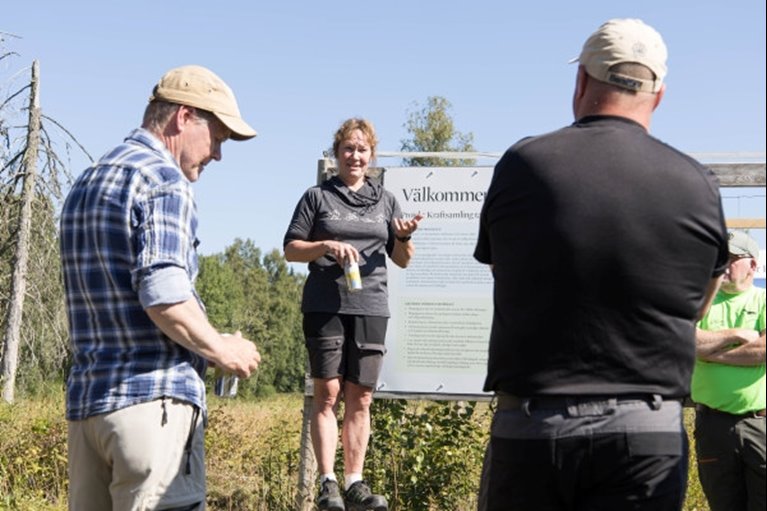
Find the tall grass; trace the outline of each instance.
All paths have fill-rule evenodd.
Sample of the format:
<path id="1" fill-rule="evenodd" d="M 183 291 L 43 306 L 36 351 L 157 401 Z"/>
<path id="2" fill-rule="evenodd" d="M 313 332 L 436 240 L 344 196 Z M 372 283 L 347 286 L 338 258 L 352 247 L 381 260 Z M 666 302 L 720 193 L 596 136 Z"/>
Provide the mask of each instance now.
<path id="1" fill-rule="evenodd" d="M 210 397 L 209 426 L 206 438 L 208 477 L 208 510 L 213 511 L 286 511 L 295 509 L 295 497 L 297 489 L 303 397 L 297 394 L 273 396 L 260 401 L 224 400 Z M 67 480 L 66 465 L 66 425 L 63 400 L 60 392 L 50 396 L 21 400 L 12 405 L 0 403 L 0 510 L 27 511 L 66 511 Z M 691 447 L 690 474 L 685 511 L 709 511 L 698 481 L 693 448 Z M 409 411 L 403 415 L 420 417 L 412 429 L 425 428 L 423 402 L 407 404 Z M 429 486 L 431 477 L 443 477 L 432 460 L 419 475 L 422 484 Z M 402 492 L 392 507 L 402 511 L 409 511 L 414 495 L 407 494 L 410 504 L 405 499 L 407 487 L 403 486 Z M 386 437 L 386 452 L 373 453 L 392 465 L 392 445 L 398 435 L 381 435 Z M 454 511 L 468 511 L 473 509 L 474 494 L 466 494 L 462 498 Z M 449 418 L 457 412 L 446 409 L 440 412 L 444 418 L 434 422 L 437 428 L 447 428 Z M 370 469 L 377 474 L 386 467 L 381 461 L 370 459 Z M 685 423 L 691 435 L 694 411 L 686 409 Z M 477 481 L 467 481 L 462 491 L 472 493 Z M 446 433 L 441 440 L 448 451 L 454 449 Z M 487 433 L 482 437 L 472 438 L 480 450 Z M 401 442 L 413 442 L 415 437 L 404 435 Z M 421 447 L 408 447 L 403 443 L 401 453 Z M 422 452 L 427 458 L 434 453 Z M 474 479 L 477 472 L 466 477 Z M 389 477 L 382 473 L 377 477 Z"/>

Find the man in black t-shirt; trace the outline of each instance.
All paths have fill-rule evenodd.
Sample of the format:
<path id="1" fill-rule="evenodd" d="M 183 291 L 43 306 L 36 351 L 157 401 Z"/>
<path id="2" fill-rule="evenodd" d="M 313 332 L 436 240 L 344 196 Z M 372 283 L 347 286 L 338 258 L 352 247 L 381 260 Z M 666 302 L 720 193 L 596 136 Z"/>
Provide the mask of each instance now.
<path id="1" fill-rule="evenodd" d="M 480 510 L 630 509 L 659 511 L 682 509 L 687 476 L 687 440 L 682 421 L 681 399 L 688 395 L 695 352 L 695 321 L 710 302 L 727 262 L 727 239 L 717 182 L 710 169 L 647 134 L 652 114 L 664 95 L 667 53 L 661 35 L 638 19 L 618 19 L 605 22 L 586 42 L 580 55 L 573 105 L 575 124 L 545 135 L 523 139 L 509 149 L 497 165 L 482 211 L 475 259 L 491 266 L 495 280 L 494 311 L 485 390 L 495 392 L 497 404 L 480 490 Z"/>

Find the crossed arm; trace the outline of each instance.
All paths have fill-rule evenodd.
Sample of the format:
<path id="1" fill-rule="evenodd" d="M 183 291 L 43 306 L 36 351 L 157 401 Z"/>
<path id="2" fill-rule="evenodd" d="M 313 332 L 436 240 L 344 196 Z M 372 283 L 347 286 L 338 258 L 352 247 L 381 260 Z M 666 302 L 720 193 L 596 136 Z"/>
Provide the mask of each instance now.
<path id="1" fill-rule="evenodd" d="M 700 360 L 738 366 L 752 366 L 765 364 L 765 330 L 760 333 L 754 330 L 733 328 L 715 331 L 709 331 L 697 329 L 696 334 L 696 355 Z"/>

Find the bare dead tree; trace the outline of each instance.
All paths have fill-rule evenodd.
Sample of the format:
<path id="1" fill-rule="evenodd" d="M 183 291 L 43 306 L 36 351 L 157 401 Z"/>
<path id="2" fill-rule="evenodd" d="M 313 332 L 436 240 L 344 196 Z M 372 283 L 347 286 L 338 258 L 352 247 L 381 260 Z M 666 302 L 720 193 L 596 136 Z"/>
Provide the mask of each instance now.
<path id="1" fill-rule="evenodd" d="M 58 387 L 65 376 L 69 357 L 67 324 L 59 259 L 57 216 L 65 184 L 72 180 L 68 169 L 73 150 L 84 154 L 92 161 L 90 154 L 62 124 L 43 113 L 39 99 L 39 65 L 35 60 L 31 68 L 31 80 L 26 72 L 13 74 L 13 81 L 24 82 L 21 86 L 9 87 L 10 91 L 0 91 L 0 216 L 0 330 L 3 334 L 0 345 L 0 384 L 4 400 L 11 402 L 20 389 L 33 391 L 52 384 Z M 0 51 L 2 61 L 15 53 Z M 6 34 L 0 33 L 0 50 L 3 42 Z"/>
<path id="2" fill-rule="evenodd" d="M 0 369 L 0 379 L 2 383 L 2 398 L 11 404 L 14 400 L 22 315 L 27 283 L 27 270 L 29 254 L 29 243 L 34 193 L 37 173 L 38 150 L 40 143 L 40 112 L 38 95 L 39 87 L 39 63 L 34 61 L 32 68 L 27 144 L 22 162 L 23 172 L 23 180 L 20 215 L 18 221 L 18 240 L 13 260 L 13 273 L 11 287 L 11 296 L 3 342 L 5 348 Z"/>

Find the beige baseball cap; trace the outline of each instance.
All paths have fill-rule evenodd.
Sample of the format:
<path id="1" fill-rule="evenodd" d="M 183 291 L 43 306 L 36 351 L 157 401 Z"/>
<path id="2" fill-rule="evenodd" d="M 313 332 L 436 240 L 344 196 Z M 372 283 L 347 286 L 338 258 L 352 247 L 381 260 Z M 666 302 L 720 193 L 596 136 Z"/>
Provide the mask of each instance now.
<path id="1" fill-rule="evenodd" d="M 760 251 L 758 242 L 742 231 L 730 231 L 728 234 L 729 240 L 728 245 L 729 253 L 738 256 L 747 256 L 758 260 Z"/>
<path id="2" fill-rule="evenodd" d="M 603 82 L 634 91 L 658 92 L 667 73 L 667 49 L 661 35 L 654 29 L 638 19 L 611 19 L 603 24 L 586 41 L 579 57 L 570 62 L 580 62 L 591 77 Z M 637 63 L 645 66 L 655 73 L 656 80 L 648 80 L 609 71 L 611 67 L 622 63 Z"/>
<path id="3" fill-rule="evenodd" d="M 202 109 L 212 113 L 232 132 L 231 139 L 241 141 L 255 137 L 257 133 L 251 126 L 242 119 L 233 91 L 221 78 L 207 68 L 196 65 L 188 65 L 172 69 L 163 76 L 154 88 L 148 101 L 161 100 Z"/>

